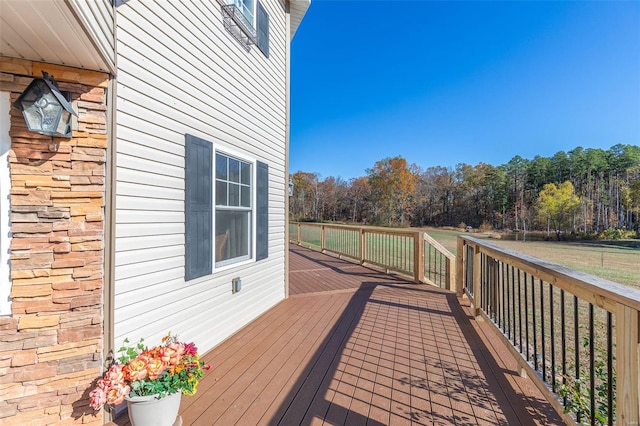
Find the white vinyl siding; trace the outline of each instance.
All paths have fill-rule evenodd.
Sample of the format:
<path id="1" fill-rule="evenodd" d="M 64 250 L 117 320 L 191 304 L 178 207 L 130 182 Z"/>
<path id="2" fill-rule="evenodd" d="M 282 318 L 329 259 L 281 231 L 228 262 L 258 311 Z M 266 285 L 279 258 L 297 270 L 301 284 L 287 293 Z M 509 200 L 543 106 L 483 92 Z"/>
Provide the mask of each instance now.
<path id="1" fill-rule="evenodd" d="M 194 340 L 202 352 L 211 348 L 284 298 L 285 146 L 286 92 L 285 45 L 288 41 L 283 7 L 279 0 L 262 1 L 270 19 L 270 55 L 267 59 L 255 46 L 248 52 L 224 29 L 219 3 L 206 0 L 177 3 L 158 0 L 154 2 L 130 1 L 117 9 L 118 62 L 115 298 L 115 346 L 125 338 L 158 338 L 170 330 L 187 340 Z M 185 164 L 185 134 L 192 134 L 212 142 L 219 152 L 241 152 L 269 165 L 269 258 L 229 266 L 208 275 L 185 282 L 184 192 Z M 231 280 L 236 277 L 242 278 L 242 291 L 232 295 Z"/>

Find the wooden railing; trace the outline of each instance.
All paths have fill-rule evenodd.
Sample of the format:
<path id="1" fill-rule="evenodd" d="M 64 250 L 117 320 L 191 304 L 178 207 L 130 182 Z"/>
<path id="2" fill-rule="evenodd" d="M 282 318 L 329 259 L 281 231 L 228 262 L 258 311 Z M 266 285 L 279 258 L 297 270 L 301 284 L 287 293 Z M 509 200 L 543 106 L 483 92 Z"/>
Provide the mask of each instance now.
<path id="1" fill-rule="evenodd" d="M 457 278 L 459 295 L 466 294 L 472 302 L 475 314 L 496 326 L 516 357 L 521 361 L 522 371 L 528 373 L 548 399 L 569 423 L 636 425 L 640 424 L 640 290 L 608 281 L 518 253 L 468 236 L 459 236 L 457 252 Z"/>
<path id="2" fill-rule="evenodd" d="M 361 264 L 412 277 L 415 282 L 424 282 L 454 291 L 456 290 L 454 268 L 455 256 L 427 234 L 421 231 L 361 226 L 290 222 L 289 227 L 289 237 L 292 242 L 317 250 L 355 261 Z"/>
<path id="3" fill-rule="evenodd" d="M 415 282 L 425 282 L 454 291 L 470 299 L 476 317 L 485 319 L 496 327 L 520 364 L 522 373 L 530 376 L 554 407 L 563 414 L 568 423 L 640 425 L 640 290 L 621 285 L 500 247 L 482 240 L 466 236 L 458 236 L 457 259 L 424 231 L 307 223 L 290 223 L 289 234 L 292 242 L 370 266 L 412 277 Z"/>

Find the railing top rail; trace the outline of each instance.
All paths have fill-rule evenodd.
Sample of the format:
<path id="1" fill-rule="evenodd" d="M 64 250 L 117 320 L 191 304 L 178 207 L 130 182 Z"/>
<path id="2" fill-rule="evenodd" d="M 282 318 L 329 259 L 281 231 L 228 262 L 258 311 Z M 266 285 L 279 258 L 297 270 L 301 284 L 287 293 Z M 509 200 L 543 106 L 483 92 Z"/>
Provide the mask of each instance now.
<path id="1" fill-rule="evenodd" d="M 493 244 L 477 238 L 462 235 L 458 237 L 472 245 L 481 247 L 483 251 L 495 258 L 506 261 L 522 270 L 540 278 L 577 296 L 584 298 L 601 307 L 611 312 L 615 312 L 615 304 L 610 302 L 616 302 L 640 311 L 640 290 L 550 262 Z"/>
<path id="2" fill-rule="evenodd" d="M 298 224 L 302 225 L 318 227 L 320 227 L 324 224 L 313 222 L 290 222 L 289 221 L 290 225 L 298 225 Z"/>
<path id="3" fill-rule="evenodd" d="M 290 222 L 290 224 L 295 225 L 299 224 L 305 226 L 323 226 L 326 228 L 334 228 L 338 229 L 342 228 L 358 230 L 363 230 L 366 232 L 371 232 L 395 235 L 414 236 L 420 232 L 419 230 L 406 229 L 390 228 L 374 226 L 364 225 L 335 224 L 326 223 L 305 222 Z"/>
<path id="4" fill-rule="evenodd" d="M 380 234 L 396 235 L 413 237 L 420 232 L 419 231 L 411 230 L 403 230 L 391 228 L 366 227 L 365 227 L 361 228 L 366 232 Z"/>

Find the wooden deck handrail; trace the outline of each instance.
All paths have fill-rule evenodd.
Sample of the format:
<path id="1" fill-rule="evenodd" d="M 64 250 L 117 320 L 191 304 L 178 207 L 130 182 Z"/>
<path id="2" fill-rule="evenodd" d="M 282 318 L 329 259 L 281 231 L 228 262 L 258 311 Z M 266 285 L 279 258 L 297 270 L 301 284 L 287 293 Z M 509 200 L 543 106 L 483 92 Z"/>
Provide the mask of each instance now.
<path id="1" fill-rule="evenodd" d="M 455 256 L 425 232 L 413 230 L 366 226 L 290 222 L 290 241 L 355 261 L 363 265 L 371 266 L 413 277 L 414 281 L 429 283 L 455 291 Z M 425 257 L 425 251 L 430 254 L 433 249 L 438 255 L 438 261 Z M 313 234 L 310 238 L 304 237 Z M 332 233 L 336 235 L 327 236 Z"/>
<path id="2" fill-rule="evenodd" d="M 432 247 L 443 256 L 445 257 L 446 261 L 446 265 L 444 273 L 445 275 L 446 288 L 451 291 L 457 291 L 456 284 L 455 264 L 456 260 L 456 256 L 449 251 L 441 244 L 433 238 L 428 234 L 428 233 L 424 232 L 422 233 L 424 242 Z"/>
<path id="3" fill-rule="evenodd" d="M 601 278 L 505 248 L 477 238 L 462 235 L 458 238 L 465 244 L 479 247 L 481 251 L 498 260 L 507 262 L 517 267 L 523 271 L 537 276 L 548 282 L 552 282 L 557 286 L 595 305 L 614 313 L 618 303 L 640 311 L 640 290 Z"/>
<path id="4" fill-rule="evenodd" d="M 615 375 L 615 395 L 612 406 L 608 408 L 610 423 L 625 425 L 640 424 L 640 290 L 600 278 L 510 250 L 473 237 L 458 236 L 456 270 L 459 294 L 466 293 L 472 301 L 476 315 L 485 317 L 497 327 L 508 343 L 510 334 L 514 355 L 523 358 L 523 367 L 531 372 L 537 384 L 559 411 L 563 411 L 561 400 L 549 390 L 551 380 L 557 388 L 556 377 L 547 377 L 543 370 L 548 367 L 547 362 L 538 360 L 549 356 L 548 345 L 555 345 L 555 336 L 544 336 L 544 328 L 557 326 L 553 319 L 558 310 L 562 309 L 562 324 L 565 324 L 565 292 L 573 297 L 575 320 L 578 324 L 578 314 L 586 315 L 579 307 L 580 300 L 588 304 L 588 333 L 574 324 L 575 341 L 574 356 L 578 357 L 583 349 L 579 345 L 580 329 L 584 334 L 580 337 L 589 345 L 588 354 L 591 364 L 590 377 L 598 376 L 593 367 L 595 352 L 611 350 L 606 356 L 611 366 L 609 370 Z M 520 336 L 516 336 L 517 320 L 530 322 L 531 311 L 543 341 L 538 348 L 534 328 L 533 358 L 527 358 L 532 345 L 528 339 L 523 346 L 522 322 L 519 327 Z M 603 317 L 607 317 L 608 349 L 596 348 L 593 341 L 604 338 L 594 331 L 594 311 L 601 308 Z M 533 305 L 528 314 L 522 317 L 520 289 L 524 289 L 526 302 L 526 291 L 530 288 Z M 576 359 L 574 371 L 579 371 L 587 361 Z M 561 294 L 562 302 L 554 301 L 553 294 Z M 592 398 L 591 411 L 597 406 Z M 551 320 L 543 318 L 545 313 L 551 316 Z M 596 380 L 590 378 L 592 390 Z M 559 330 L 567 341 L 572 340 Z M 566 351 L 566 342 L 562 342 L 562 348 Z M 542 307 L 546 302 L 548 311 Z M 539 297 L 539 306 L 534 305 Z M 537 311 L 541 316 L 536 319 Z M 524 276 L 524 288 L 521 280 Z"/>

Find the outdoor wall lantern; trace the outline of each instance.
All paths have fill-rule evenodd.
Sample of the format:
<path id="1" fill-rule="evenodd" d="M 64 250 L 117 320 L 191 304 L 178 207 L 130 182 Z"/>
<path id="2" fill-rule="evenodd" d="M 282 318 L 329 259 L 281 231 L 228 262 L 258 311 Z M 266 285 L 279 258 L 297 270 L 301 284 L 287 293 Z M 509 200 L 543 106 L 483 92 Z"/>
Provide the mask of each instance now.
<path id="1" fill-rule="evenodd" d="M 56 82 L 48 73 L 43 71 L 43 79 L 34 79 L 20 96 L 14 104 L 14 106 L 22 111 L 26 123 L 30 131 L 49 136 L 65 137 L 70 138 L 72 134 L 71 127 L 71 115 L 77 116 L 68 99 L 68 92 L 63 93 L 59 90 Z"/>

